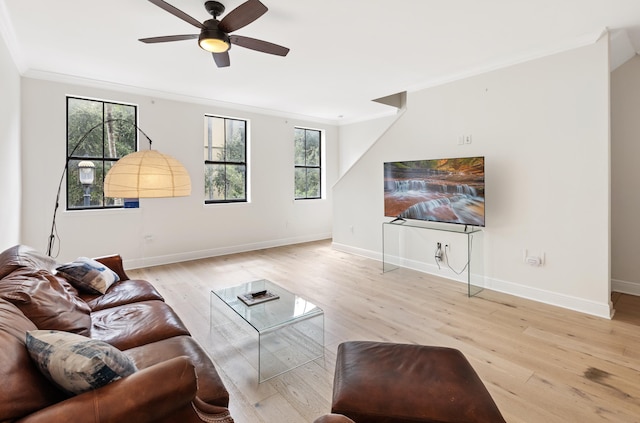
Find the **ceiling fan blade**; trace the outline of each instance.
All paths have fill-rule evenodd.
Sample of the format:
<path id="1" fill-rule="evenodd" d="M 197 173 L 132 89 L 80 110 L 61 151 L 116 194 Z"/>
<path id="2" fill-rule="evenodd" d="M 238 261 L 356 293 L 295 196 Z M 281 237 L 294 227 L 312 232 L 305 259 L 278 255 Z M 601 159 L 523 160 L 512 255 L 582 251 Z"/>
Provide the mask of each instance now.
<path id="1" fill-rule="evenodd" d="M 235 35 L 231 35 L 230 40 L 233 45 L 237 45 L 246 48 L 270 54 L 281 56 L 286 56 L 290 50 L 290 49 L 282 46 L 261 40 L 248 37 L 241 36 Z"/>
<path id="2" fill-rule="evenodd" d="M 144 43 L 159 43 L 177 41 L 192 39 L 198 38 L 199 34 L 187 34 L 185 35 L 179 35 L 165 36 L 153 37 L 138 39 Z"/>
<path id="3" fill-rule="evenodd" d="M 219 67 L 226 67 L 230 66 L 230 59 L 229 55 L 227 50 L 227 52 L 221 53 L 212 53 L 213 58 L 218 68 Z"/>
<path id="4" fill-rule="evenodd" d="M 258 0 L 248 0 L 227 14 L 220 22 L 218 26 L 219 29 L 227 33 L 235 31 L 251 23 L 267 12 L 268 8 Z"/>
<path id="5" fill-rule="evenodd" d="M 194 18 L 184 12 L 169 4 L 162 0 L 149 0 L 150 2 L 166 11 L 192 25 L 200 29 L 204 28 L 203 24 Z"/>

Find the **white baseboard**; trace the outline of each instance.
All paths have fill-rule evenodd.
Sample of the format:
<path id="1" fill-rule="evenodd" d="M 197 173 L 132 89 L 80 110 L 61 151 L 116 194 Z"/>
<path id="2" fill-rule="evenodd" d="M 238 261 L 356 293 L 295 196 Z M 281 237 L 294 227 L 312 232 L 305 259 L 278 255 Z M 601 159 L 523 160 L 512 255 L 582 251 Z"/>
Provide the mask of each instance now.
<path id="1" fill-rule="evenodd" d="M 334 242 L 332 242 L 332 248 L 336 250 L 345 252 L 360 256 L 371 259 L 376 260 L 382 262 L 382 253 L 376 252 L 369 250 L 362 249 L 348 245 Z"/>
<path id="2" fill-rule="evenodd" d="M 486 288 L 492 290 L 523 298 L 588 314 L 608 319 L 612 318 L 614 312 L 611 300 L 606 303 L 601 303 L 576 297 L 523 285 L 513 282 L 489 278 L 487 276 L 486 281 Z"/>
<path id="3" fill-rule="evenodd" d="M 599 303 L 580 298 L 523 285 L 514 282 L 506 281 L 485 277 L 485 288 L 491 290 L 496 291 L 523 298 L 588 314 L 608 319 L 612 318 L 614 312 L 612 303 Z M 433 271 L 438 267 L 424 263 L 417 264 L 406 260 L 407 264 L 402 266 L 426 273 L 432 274 L 454 280 L 460 282 L 467 282 L 463 276 L 447 274 L 439 270 Z M 336 250 L 347 252 L 380 261 L 382 258 L 381 253 L 373 252 L 368 250 L 360 249 L 334 242 L 332 245 Z M 640 284 L 632 284 L 638 294 L 634 295 L 640 295 Z M 613 289 L 614 291 L 623 292 L 617 289 Z"/>
<path id="4" fill-rule="evenodd" d="M 640 296 L 640 283 L 611 279 L 611 289 L 613 292 L 617 292 L 631 295 Z"/>
<path id="5" fill-rule="evenodd" d="M 460 282 L 466 283 L 466 278 L 465 274 L 458 275 L 443 264 L 439 269 L 437 265 L 399 257 L 391 256 L 387 256 L 386 259 L 387 263 L 433 275 L 439 276 Z M 381 253 L 373 252 L 369 250 L 360 249 L 350 246 L 334 242 L 332 244 L 332 248 L 341 251 L 357 255 L 379 261 L 382 270 L 382 257 Z"/>
<path id="6" fill-rule="evenodd" d="M 219 256 L 282 246 L 329 239 L 333 236 L 330 232 L 326 234 L 319 234 L 301 237 L 297 237 L 273 240 L 255 243 L 201 250 L 159 256 L 128 260 L 124 260 L 123 266 L 127 269 L 135 269 L 168 264 Z"/>

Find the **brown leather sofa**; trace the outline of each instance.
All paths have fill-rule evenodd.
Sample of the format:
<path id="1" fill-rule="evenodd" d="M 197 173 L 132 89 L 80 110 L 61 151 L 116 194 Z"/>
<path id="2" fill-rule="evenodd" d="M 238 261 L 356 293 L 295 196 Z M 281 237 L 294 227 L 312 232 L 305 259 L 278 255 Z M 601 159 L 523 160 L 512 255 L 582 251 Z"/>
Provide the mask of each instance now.
<path id="1" fill-rule="evenodd" d="M 55 262 L 25 246 L 15 246 L 0 254 L 0 423 L 11 422 L 29 423 L 36 422 L 58 423 L 67 422 L 232 422 L 227 408 L 230 397 L 209 356 L 194 339 L 178 316 L 149 282 L 142 280 L 130 280 L 124 271 L 121 258 L 117 255 L 96 259 L 117 273 L 120 280 L 109 287 L 103 295 L 81 293 L 55 270 Z M 73 396 L 66 393 L 45 377 L 30 357 L 25 342 L 26 333 L 37 329 L 47 329 L 75 333 L 106 342 L 123 352 L 138 367 L 136 372 L 99 388 Z"/>

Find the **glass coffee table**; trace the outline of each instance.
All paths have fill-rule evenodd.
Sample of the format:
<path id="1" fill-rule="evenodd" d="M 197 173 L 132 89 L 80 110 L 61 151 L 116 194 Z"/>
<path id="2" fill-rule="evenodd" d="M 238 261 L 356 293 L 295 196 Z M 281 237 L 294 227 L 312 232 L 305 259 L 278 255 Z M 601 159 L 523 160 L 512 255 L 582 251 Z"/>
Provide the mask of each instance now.
<path id="1" fill-rule="evenodd" d="M 310 302 L 268 280 L 258 280 L 231 287 L 211 291 L 211 307 L 220 300 L 238 315 L 258 333 L 258 379 L 260 383 L 310 362 L 324 357 L 324 313 L 321 308 Z M 239 296 L 260 291 L 266 291 L 273 294 L 278 298 L 248 306 Z"/>

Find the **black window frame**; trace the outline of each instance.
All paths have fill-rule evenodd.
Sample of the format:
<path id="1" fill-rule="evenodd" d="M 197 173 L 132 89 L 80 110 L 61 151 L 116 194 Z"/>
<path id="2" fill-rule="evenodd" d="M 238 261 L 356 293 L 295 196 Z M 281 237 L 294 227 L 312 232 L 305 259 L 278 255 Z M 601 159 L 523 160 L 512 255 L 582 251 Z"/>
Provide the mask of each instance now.
<path id="1" fill-rule="evenodd" d="M 315 200 L 322 199 L 323 175 L 323 167 L 322 169 L 323 161 L 322 151 L 323 143 L 323 130 L 295 126 L 294 129 L 294 200 Z M 307 150 L 306 146 L 307 142 L 307 132 L 314 132 L 318 134 L 318 165 L 309 165 L 307 162 L 308 158 L 305 153 L 305 164 L 299 164 L 295 163 L 296 159 L 295 150 L 295 130 L 303 130 L 305 135 L 305 151 Z M 318 196 L 309 196 L 307 191 L 307 195 L 303 197 L 298 197 L 296 192 L 295 183 L 295 175 L 299 169 L 303 169 L 307 171 L 310 169 L 317 170 L 319 174 Z M 307 184 L 308 180 L 306 180 Z"/>
<path id="2" fill-rule="evenodd" d="M 247 203 L 249 198 L 248 187 L 249 168 L 248 161 L 248 133 L 249 121 L 246 119 L 229 117 L 210 114 L 205 114 L 205 124 L 206 130 L 205 138 L 208 157 L 204 160 L 205 180 L 204 204 L 211 204 Z M 227 166 L 236 166 L 244 168 L 244 187 L 243 185 L 244 198 L 228 198 L 226 191 L 223 199 L 209 199 L 207 191 L 207 165 L 225 166 L 225 172 Z M 224 145 L 223 149 L 226 153 L 228 140 L 227 122 L 233 121 L 238 122 L 242 122 L 244 126 L 244 151 L 243 153 L 244 161 L 230 160 L 217 160 L 213 159 L 213 151 L 211 126 L 208 123 L 208 119 L 222 119 L 224 123 Z M 229 185 L 226 182 L 225 189 Z M 227 178 L 225 177 L 225 183 Z"/>
<path id="3" fill-rule="evenodd" d="M 71 95 L 66 96 L 66 182 L 65 186 L 66 198 L 66 211 L 94 210 L 115 209 L 125 208 L 124 199 L 115 199 L 113 204 L 108 204 L 104 195 L 104 180 L 106 176 L 105 163 L 115 163 L 125 155 L 115 158 L 107 157 L 105 145 L 106 130 L 105 129 L 106 120 L 105 115 L 105 104 L 111 104 L 121 106 L 132 107 L 134 112 L 133 120 L 132 124 L 134 137 L 134 152 L 139 150 L 139 141 L 137 128 L 138 114 L 138 106 L 133 104 Z M 69 104 L 71 100 L 80 100 L 102 104 L 102 157 L 96 156 L 79 155 L 75 154 L 79 146 L 80 139 L 70 141 L 69 138 Z M 71 207 L 69 201 L 71 197 L 69 191 L 71 180 L 70 164 L 74 161 L 88 160 L 94 162 L 102 162 L 103 173 L 102 174 L 102 205 L 77 206 Z M 86 133 L 80 137 L 90 134 Z"/>

